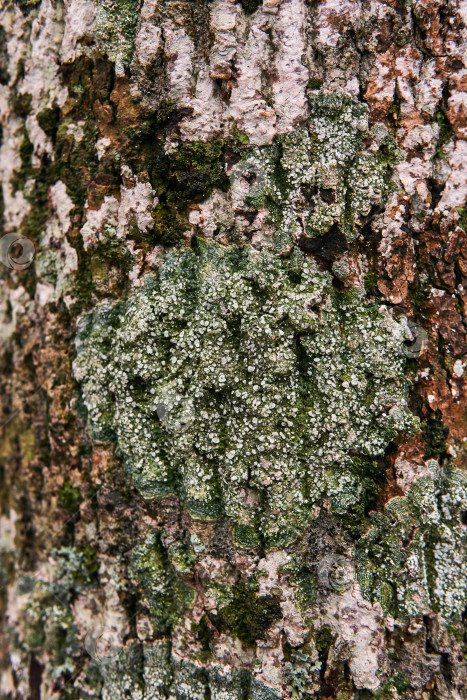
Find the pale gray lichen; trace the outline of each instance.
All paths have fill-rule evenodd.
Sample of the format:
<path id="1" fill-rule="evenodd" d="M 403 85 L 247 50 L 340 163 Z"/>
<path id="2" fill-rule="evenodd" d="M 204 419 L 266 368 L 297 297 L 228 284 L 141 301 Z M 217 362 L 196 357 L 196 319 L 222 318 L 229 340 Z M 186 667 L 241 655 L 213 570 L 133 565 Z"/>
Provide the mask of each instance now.
<path id="1" fill-rule="evenodd" d="M 323 236 L 335 225 L 351 241 L 355 235 L 356 225 L 364 223 L 373 206 L 383 206 L 393 185 L 390 180 L 390 168 L 400 157 L 390 135 L 372 139 L 373 149 L 364 150 L 364 141 L 369 135 L 367 106 L 343 94 L 318 92 L 309 96 L 311 111 L 307 127 L 277 136 L 272 146 L 254 149 L 237 167 L 243 170 L 250 169 L 255 175 L 250 201 L 254 206 L 268 208 L 277 230 L 278 246 L 301 235 L 308 237 Z"/>
<path id="2" fill-rule="evenodd" d="M 76 670 L 74 657 L 79 650 L 79 634 L 74 619 L 71 605 L 72 595 L 72 588 L 69 580 L 63 582 L 58 580 L 58 575 L 53 579 L 41 578 L 40 574 L 19 574 L 12 589 L 11 593 L 15 600 L 15 610 L 10 617 L 9 623 L 6 627 L 12 647 L 16 650 L 18 657 L 25 660 L 29 658 L 31 651 L 37 655 L 46 652 L 51 664 L 51 678 L 58 679 L 65 673 L 72 673 Z"/>
<path id="3" fill-rule="evenodd" d="M 130 63 L 134 48 L 134 40 L 139 21 L 138 6 L 138 0 L 98 0 L 94 27 L 98 46 L 107 54 L 108 58 L 116 63 L 116 73 L 120 74 L 124 71 L 124 67 Z"/>
<path id="4" fill-rule="evenodd" d="M 412 484 L 405 498 L 393 498 L 386 507 L 385 514 L 372 514 L 372 529 L 355 545 L 355 554 L 358 565 L 356 574 L 363 593 L 368 599 L 380 601 L 384 612 L 400 618 L 421 615 L 432 610 L 441 612 L 443 616 L 460 616 L 465 608 L 467 600 L 467 528 L 463 520 L 467 507 L 467 475 L 455 468 L 442 469 L 432 460 L 432 474 L 420 478 Z"/>
<path id="5" fill-rule="evenodd" d="M 215 700 L 279 700 L 283 695 L 253 677 L 250 668 L 229 668 L 217 663 L 200 666 L 187 659 L 181 659 L 171 654 L 169 641 L 163 640 L 156 640 L 150 644 L 139 645 L 132 643 L 123 648 L 116 667 L 109 670 L 104 669 L 105 679 L 102 694 L 103 700 L 113 700 L 125 697 L 142 700 L 165 700 L 169 698 L 180 700 L 204 700 L 207 696 Z"/>
<path id="6" fill-rule="evenodd" d="M 144 286 L 125 302 L 102 304 L 79 321 L 75 374 L 81 384 L 93 436 L 102 440 L 114 439 L 125 458 L 130 476 L 145 498 L 177 494 L 195 517 L 214 518 L 226 514 L 237 524 L 237 541 L 256 539 L 261 531 L 268 544 L 289 540 L 309 521 L 327 489 L 336 490 L 332 475 L 352 463 L 349 454 L 380 455 L 399 431 L 414 428 L 414 419 L 408 409 L 401 328 L 384 309 L 366 303 L 362 289 L 341 293 L 332 288 L 330 274 L 319 271 L 315 262 L 296 251 L 288 261 L 268 253 L 198 241 L 197 250 L 171 251 L 157 277 L 147 277 Z M 348 483 L 354 499 L 358 500 L 358 483 Z M 348 494 L 340 501 L 349 503 Z"/>

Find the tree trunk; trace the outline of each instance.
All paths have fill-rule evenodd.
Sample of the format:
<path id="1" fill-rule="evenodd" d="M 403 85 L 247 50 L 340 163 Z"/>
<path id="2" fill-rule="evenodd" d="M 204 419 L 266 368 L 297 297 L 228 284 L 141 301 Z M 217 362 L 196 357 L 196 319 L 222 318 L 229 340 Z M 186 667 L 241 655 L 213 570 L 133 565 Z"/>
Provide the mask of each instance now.
<path id="1" fill-rule="evenodd" d="M 467 600 L 467 493 L 465 427 L 466 176 L 465 11 L 459 0 L 56 0 L 0 2 L 1 183 L 0 294 L 2 371 L 0 509 L 1 698 L 116 698 L 199 700 L 467 698 L 465 611 Z"/>

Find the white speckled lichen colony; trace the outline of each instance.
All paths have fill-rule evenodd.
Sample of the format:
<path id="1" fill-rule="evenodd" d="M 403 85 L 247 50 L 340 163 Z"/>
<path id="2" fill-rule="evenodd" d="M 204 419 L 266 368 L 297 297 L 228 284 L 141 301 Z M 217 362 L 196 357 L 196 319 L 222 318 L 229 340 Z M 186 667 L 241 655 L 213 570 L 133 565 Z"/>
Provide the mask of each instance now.
<path id="1" fill-rule="evenodd" d="M 253 253 L 250 248 L 226 248 L 199 240 L 195 250 L 169 253 L 157 278 L 152 278 L 126 302 L 111 306 L 106 303 L 81 320 L 75 374 L 81 382 L 93 434 L 100 439 L 115 435 L 117 446 L 124 455 L 131 478 L 146 499 L 174 493 L 180 496 L 194 516 L 211 518 L 225 514 L 237 524 L 237 540 L 252 544 L 262 536 L 270 544 L 287 544 L 311 520 L 325 493 L 343 509 L 360 499 L 358 474 L 346 477 L 345 468 L 352 465 L 352 455 L 378 456 L 399 431 L 412 429 L 417 425 L 407 407 L 408 384 L 404 378 L 404 327 L 391 318 L 386 309 L 366 302 L 362 288 L 340 293 L 332 287 L 330 274 L 319 271 L 315 262 L 296 251 L 288 261 L 269 253 Z"/>

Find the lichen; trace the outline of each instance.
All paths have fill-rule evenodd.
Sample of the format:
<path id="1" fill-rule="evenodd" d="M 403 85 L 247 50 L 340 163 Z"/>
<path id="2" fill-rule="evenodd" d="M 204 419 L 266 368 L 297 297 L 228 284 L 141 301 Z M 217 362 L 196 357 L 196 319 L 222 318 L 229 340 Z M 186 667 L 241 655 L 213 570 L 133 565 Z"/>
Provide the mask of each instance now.
<path id="1" fill-rule="evenodd" d="M 110 60 L 115 62 L 117 74 L 122 74 L 126 66 L 130 63 L 134 48 L 134 41 L 139 19 L 138 8 L 139 4 L 138 0 L 99 0 L 95 18 L 95 29 L 98 45 L 106 54 Z"/>
<path id="2" fill-rule="evenodd" d="M 367 106 L 343 94 L 318 92 L 309 95 L 311 111 L 307 126 L 276 137 L 272 146 L 252 150 L 248 157 L 248 163 L 256 178 L 250 200 L 253 205 L 267 208 L 278 231 L 277 244 L 281 245 L 300 236 L 311 238 L 323 236 L 334 226 L 350 241 L 354 238 L 357 227 L 371 213 L 372 207 L 384 205 L 389 193 L 394 186 L 390 179 L 390 168 L 401 157 L 386 129 L 372 129 L 372 140 L 375 146 L 372 151 L 364 149 L 363 142 L 369 135 Z"/>
<path id="3" fill-rule="evenodd" d="M 79 321 L 75 375 L 80 380 L 92 435 L 99 440 L 113 440 L 124 457 L 131 479 L 146 498 L 177 494 L 196 518 L 215 518 L 227 514 L 237 525 L 237 540 L 250 544 L 264 537 L 265 545 L 289 541 L 303 528 L 328 490 L 346 507 L 361 496 L 350 452 L 378 456 L 399 431 L 411 429 L 416 425 L 408 409 L 401 327 L 384 310 L 365 302 L 363 289 L 341 294 L 332 287 L 330 274 L 319 271 L 314 261 L 297 252 L 288 260 L 266 253 L 255 253 L 249 248 L 226 247 L 199 240 L 196 250 L 172 251 L 167 256 L 158 277 L 148 276 L 143 287 L 125 302 L 102 304 Z M 349 469 L 349 476 L 336 486 L 332 477 Z"/>
<path id="4" fill-rule="evenodd" d="M 176 622 L 184 610 L 189 607 L 194 598 L 194 591 L 184 582 L 182 577 L 170 561 L 170 553 L 177 563 L 179 558 L 164 548 L 161 541 L 160 533 L 156 531 L 150 535 L 144 542 L 136 547 L 132 553 L 132 569 L 134 577 L 141 582 L 144 594 L 149 606 L 155 627 L 160 632 L 167 632 Z"/>
<path id="5" fill-rule="evenodd" d="M 374 513 L 371 518 L 372 526 L 368 533 L 355 545 L 355 554 L 358 564 L 356 574 L 363 593 L 368 599 L 380 602 L 384 612 L 402 619 L 423 614 L 431 610 L 441 612 L 444 617 L 461 615 L 466 605 L 467 577 L 465 562 L 467 558 L 467 530 L 462 518 L 467 506 L 467 478 L 463 472 L 454 468 L 441 469 L 433 459 L 431 463 L 431 474 L 420 478 L 412 484 L 405 498 L 394 498 L 388 503 L 384 514 Z"/>
<path id="6" fill-rule="evenodd" d="M 43 580 L 37 575 L 19 574 L 15 586 L 15 597 L 17 604 L 15 628 L 8 628 L 12 645 L 16 648 L 19 654 L 29 655 L 32 651 L 37 654 L 46 650 L 50 661 L 52 678 L 59 679 L 63 673 L 73 673 L 75 669 L 74 657 L 79 650 L 78 629 L 74 623 L 71 605 L 71 587 L 76 571 L 63 581 L 59 580 L 59 572 L 54 580 Z M 73 561 L 79 566 L 79 557 Z"/>

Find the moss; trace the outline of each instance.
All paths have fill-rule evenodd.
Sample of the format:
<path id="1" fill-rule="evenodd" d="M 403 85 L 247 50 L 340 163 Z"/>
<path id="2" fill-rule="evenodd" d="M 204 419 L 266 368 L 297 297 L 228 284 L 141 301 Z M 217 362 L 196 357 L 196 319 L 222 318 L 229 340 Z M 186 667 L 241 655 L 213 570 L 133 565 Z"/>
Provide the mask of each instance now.
<path id="1" fill-rule="evenodd" d="M 453 130 L 446 113 L 446 106 L 442 100 L 438 105 L 438 106 L 433 116 L 433 122 L 439 125 L 439 134 L 436 149 L 436 156 L 441 159 L 444 155 L 443 147 L 451 141 Z"/>
<path id="2" fill-rule="evenodd" d="M 225 627 L 246 646 L 253 646 L 259 640 L 265 639 L 265 631 L 276 621 L 282 618 L 282 613 L 279 600 L 273 596 L 257 596 L 247 583 L 241 581 L 233 587 L 233 602 L 218 611 L 221 624 Z"/>
<path id="3" fill-rule="evenodd" d="M 460 216 L 459 221 L 459 226 L 465 231 L 467 231 L 467 207 L 456 207 L 457 212 Z"/>
<path id="4" fill-rule="evenodd" d="M 239 0 L 240 3 L 245 13 L 248 15 L 252 14 L 258 10 L 262 5 L 262 0 Z"/>
<path id="5" fill-rule="evenodd" d="M 394 693 L 398 694 L 407 692 L 411 688 L 409 679 L 401 671 L 388 678 L 386 682 L 382 684 L 380 688 L 373 693 L 374 700 L 387 700 L 391 698 L 400 697 Z"/>
<path id="6" fill-rule="evenodd" d="M 213 643 L 215 636 L 215 628 L 205 612 L 199 623 L 192 623 L 191 628 L 193 632 L 195 632 L 197 640 L 200 643 L 202 651 L 198 658 L 201 662 L 205 663 L 213 652 Z"/>
<path id="7" fill-rule="evenodd" d="M 36 116 L 37 121 L 40 127 L 54 143 L 61 117 L 61 110 L 56 104 L 51 108 L 47 108 L 38 113 Z"/>
<path id="8" fill-rule="evenodd" d="M 225 247 L 199 240 L 196 249 L 168 253 L 159 277 L 147 277 L 145 286 L 122 305 L 103 305 L 81 320 L 75 372 L 81 382 L 93 435 L 99 439 L 114 439 L 125 458 L 130 477 L 146 498 L 176 493 L 195 517 L 213 519 L 225 514 L 234 520 L 236 541 L 252 547 L 261 540 L 267 547 L 286 545 L 304 528 L 325 491 L 346 509 L 359 502 L 366 487 L 357 484 L 360 475 L 348 451 L 379 455 L 398 432 L 416 426 L 407 407 L 408 384 L 402 379 L 404 362 L 401 328 L 396 322 L 363 301 L 363 289 L 344 294 L 333 289 L 331 275 L 321 272 L 313 261 L 298 254 L 286 259 L 240 247 Z"/>
<path id="9" fill-rule="evenodd" d="M 443 424 L 439 417 L 435 416 L 426 420 L 422 425 L 423 435 L 426 445 L 424 459 L 436 458 L 445 453 L 447 448 L 446 439 L 449 432 L 449 428 Z"/>
<path id="10" fill-rule="evenodd" d="M 237 142 L 243 146 L 248 145 L 250 140 L 247 134 L 237 128 L 236 124 L 234 124 L 233 131 L 233 137 Z"/>
<path id="11" fill-rule="evenodd" d="M 329 653 L 331 647 L 337 639 L 337 634 L 333 633 L 329 625 L 322 625 L 315 635 L 315 644 L 318 654 L 319 660 L 324 671 L 328 659 Z"/>
<path id="12" fill-rule="evenodd" d="M 80 491 L 77 487 L 72 486 L 70 479 L 66 478 L 58 490 L 58 505 L 66 510 L 71 514 L 78 512 L 80 505 L 83 500 Z"/>
<path id="13" fill-rule="evenodd" d="M 308 80 L 307 85 L 307 89 L 312 90 L 318 90 L 322 87 L 323 81 L 322 79 L 316 77 L 312 77 Z"/>
<path id="14" fill-rule="evenodd" d="M 175 150 L 165 153 L 161 145 L 153 160 L 150 170 L 151 183 L 160 202 L 153 212 L 155 241 L 167 244 L 172 244 L 181 239 L 188 226 L 188 204 L 195 202 L 200 202 L 210 195 L 215 187 L 225 192 L 229 187 L 230 183 L 224 168 L 225 143 L 221 141 L 216 140 L 209 142 L 183 142 Z"/>
<path id="15" fill-rule="evenodd" d="M 376 273 L 366 273 L 364 276 L 364 283 L 365 291 L 368 293 L 375 289 L 377 285 L 378 279 L 378 274 Z"/>
<path id="16" fill-rule="evenodd" d="M 12 111 L 16 116 L 24 118 L 30 113 L 31 109 L 32 99 L 32 94 L 20 92 L 16 90 L 13 93 L 11 100 L 11 107 Z"/>

